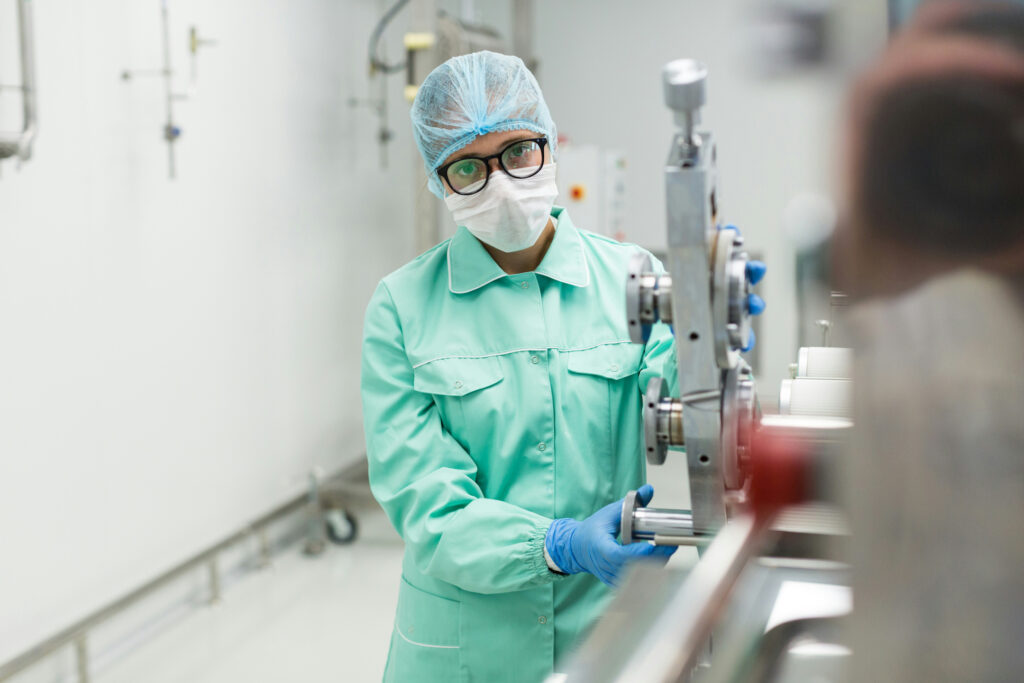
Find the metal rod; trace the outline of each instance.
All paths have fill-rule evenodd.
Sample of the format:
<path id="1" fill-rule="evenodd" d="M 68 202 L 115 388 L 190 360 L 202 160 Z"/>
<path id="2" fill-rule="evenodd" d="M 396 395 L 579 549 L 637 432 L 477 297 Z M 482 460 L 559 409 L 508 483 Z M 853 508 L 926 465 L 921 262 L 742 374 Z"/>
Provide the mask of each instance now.
<path id="1" fill-rule="evenodd" d="M 257 533 L 259 545 L 259 554 L 258 567 L 263 568 L 268 567 L 271 563 L 271 553 L 267 530 L 265 526 L 258 527 Z"/>
<path id="2" fill-rule="evenodd" d="M 21 38 L 21 49 L 23 104 L 23 131 L 19 151 L 19 157 L 23 160 L 27 160 L 31 154 L 31 147 L 36 135 L 37 122 L 36 101 L 35 42 L 32 9 L 31 3 L 27 0 L 18 1 Z"/>
<path id="3" fill-rule="evenodd" d="M 694 404 L 709 401 L 718 400 L 721 396 L 721 391 L 716 389 L 712 389 L 710 390 L 696 391 L 683 395 L 680 400 L 686 404 Z"/>
<path id="4" fill-rule="evenodd" d="M 714 537 L 706 536 L 671 536 L 655 535 L 653 540 L 656 545 L 667 546 L 673 546 L 702 547 L 708 545 L 713 542 Z"/>
<path id="5" fill-rule="evenodd" d="M 88 683 L 90 678 L 89 673 L 89 665 L 88 642 L 86 634 L 82 634 L 75 639 L 75 644 L 76 662 L 78 674 L 78 683 Z"/>
<path id="6" fill-rule="evenodd" d="M 308 503 L 307 493 L 303 492 L 257 519 L 223 540 L 169 570 L 110 604 L 90 614 L 42 642 L 28 649 L 0 666 L 0 681 L 4 681 L 67 645 L 85 637 L 86 632 L 135 604 L 163 586 L 209 562 L 211 558 L 249 537 L 251 527 L 264 527 L 277 520 L 304 509 Z"/>
<path id="7" fill-rule="evenodd" d="M 208 565 L 208 569 L 210 585 L 210 591 L 209 604 L 213 605 L 219 602 L 221 597 L 221 586 L 219 569 L 218 564 L 218 556 L 215 554 L 209 558 Z"/>
<path id="8" fill-rule="evenodd" d="M 173 118 L 173 104 L 174 96 L 172 90 L 172 71 L 170 49 L 170 32 L 167 0 L 161 0 L 162 33 L 163 41 L 163 55 L 165 90 L 166 121 L 165 136 L 168 146 L 169 178 L 174 180 L 176 176 L 174 141 L 176 136 Z"/>
<path id="9" fill-rule="evenodd" d="M 678 510 L 647 508 L 637 508 L 633 514 L 633 538 L 641 540 L 654 540 L 656 536 L 679 537 L 693 537 L 693 519 L 690 510 Z"/>

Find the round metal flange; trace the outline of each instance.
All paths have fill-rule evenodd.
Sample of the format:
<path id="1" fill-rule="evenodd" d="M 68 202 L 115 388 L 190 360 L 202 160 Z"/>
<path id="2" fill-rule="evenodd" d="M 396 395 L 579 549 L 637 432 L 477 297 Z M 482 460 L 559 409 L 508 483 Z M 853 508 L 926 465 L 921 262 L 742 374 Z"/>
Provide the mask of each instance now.
<path id="1" fill-rule="evenodd" d="M 646 343 L 650 335 L 651 327 L 656 320 L 656 305 L 655 296 L 656 278 L 652 272 L 653 264 L 648 254 L 636 253 L 631 257 L 628 268 L 626 287 L 626 301 L 627 323 L 630 340 L 634 343 Z"/>
<path id="2" fill-rule="evenodd" d="M 725 488 L 735 490 L 741 487 L 743 479 L 738 456 L 737 449 L 739 426 L 739 407 L 737 398 L 738 390 L 738 369 L 734 368 L 725 372 L 724 385 L 722 396 L 721 414 L 722 418 L 721 437 L 721 458 L 722 472 Z"/>
<path id="3" fill-rule="evenodd" d="M 640 499 L 636 490 L 631 490 L 626 495 L 623 500 L 620 524 L 620 538 L 623 545 L 629 544 L 634 542 L 633 533 L 633 525 L 634 513 L 640 506 Z"/>
<path id="4" fill-rule="evenodd" d="M 647 463 L 654 465 L 660 465 L 665 462 L 667 455 L 667 444 L 659 436 L 659 417 L 662 401 L 668 397 L 668 386 L 662 377 L 652 377 L 648 383 L 644 404 L 643 419 Z"/>
<path id="5" fill-rule="evenodd" d="M 756 397 L 756 385 L 752 370 L 745 362 L 741 362 L 739 369 L 740 373 L 737 384 L 737 397 L 740 408 L 738 412 L 737 456 L 741 473 L 745 479 L 749 468 L 752 437 L 758 427 L 760 419 L 760 409 Z"/>
<path id="6" fill-rule="evenodd" d="M 712 310 L 716 363 L 723 371 L 735 368 L 740 359 L 740 350 L 750 334 L 750 317 L 746 304 L 749 291 L 746 273 L 747 254 L 739 250 L 743 240 L 734 229 L 724 229 L 717 232 L 714 253 L 714 266 L 712 286 Z"/>
<path id="7" fill-rule="evenodd" d="M 755 427 L 756 411 L 756 396 L 751 368 L 742 360 L 737 367 L 725 372 L 721 411 L 722 419 L 721 445 L 723 482 L 727 490 L 738 490 L 743 487 L 746 477 L 746 463 L 749 457 L 750 438 Z"/>

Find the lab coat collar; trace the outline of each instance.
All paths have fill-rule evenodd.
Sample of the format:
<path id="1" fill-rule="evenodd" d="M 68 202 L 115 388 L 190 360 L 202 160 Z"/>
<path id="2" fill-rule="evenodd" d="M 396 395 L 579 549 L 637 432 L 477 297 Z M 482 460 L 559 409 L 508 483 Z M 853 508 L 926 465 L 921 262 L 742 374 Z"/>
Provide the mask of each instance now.
<path id="1" fill-rule="evenodd" d="M 535 272 L 572 286 L 583 287 L 589 285 L 590 275 L 584 249 L 582 236 L 572 223 L 566 210 L 555 205 L 550 213 L 555 220 L 555 232 L 552 242 Z M 455 294 L 463 294 L 474 291 L 507 275 L 491 257 L 477 238 L 464 227 L 459 227 L 454 237 L 450 240 L 447 251 L 449 290 Z"/>

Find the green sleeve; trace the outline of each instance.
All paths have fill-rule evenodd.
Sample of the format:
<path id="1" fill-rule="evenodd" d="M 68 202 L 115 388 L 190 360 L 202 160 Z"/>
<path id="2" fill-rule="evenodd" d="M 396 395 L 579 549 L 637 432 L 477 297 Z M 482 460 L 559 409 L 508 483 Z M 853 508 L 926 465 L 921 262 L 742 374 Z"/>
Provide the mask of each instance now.
<path id="1" fill-rule="evenodd" d="M 557 575 L 548 569 L 543 553 L 544 539 L 552 520 L 501 500 L 486 499 L 475 479 L 477 468 L 472 458 L 445 429 L 432 396 L 413 389 L 413 370 L 405 350 L 402 329 L 396 305 L 385 283 L 381 282 L 370 302 L 364 326 L 361 387 L 371 490 L 404 541 L 420 572 L 472 592 L 495 593 L 515 591 L 554 581 Z"/>

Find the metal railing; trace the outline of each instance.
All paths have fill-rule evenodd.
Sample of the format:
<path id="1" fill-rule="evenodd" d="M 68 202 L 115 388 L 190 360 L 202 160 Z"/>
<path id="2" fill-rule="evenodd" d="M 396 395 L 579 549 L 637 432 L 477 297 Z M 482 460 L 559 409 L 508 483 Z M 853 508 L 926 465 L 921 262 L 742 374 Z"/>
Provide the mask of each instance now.
<path id="1" fill-rule="evenodd" d="M 210 604 L 217 602 L 221 594 L 221 570 L 218 564 L 218 557 L 233 546 L 255 538 L 259 547 L 258 567 L 270 564 L 271 552 L 268 531 L 270 525 L 306 508 L 312 523 L 320 515 L 321 487 L 325 480 L 313 475 L 309 490 L 292 498 L 246 525 L 222 540 L 168 570 L 120 598 L 88 615 L 4 663 L 0 665 L 0 682 L 6 681 L 66 647 L 74 647 L 79 683 L 89 683 L 89 655 L 88 638 L 91 631 L 169 584 L 195 570 L 206 567 L 208 574 Z M 339 472 L 326 480 L 343 477 L 344 472 Z M 308 540 L 314 540 L 311 522 Z"/>

